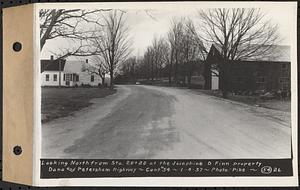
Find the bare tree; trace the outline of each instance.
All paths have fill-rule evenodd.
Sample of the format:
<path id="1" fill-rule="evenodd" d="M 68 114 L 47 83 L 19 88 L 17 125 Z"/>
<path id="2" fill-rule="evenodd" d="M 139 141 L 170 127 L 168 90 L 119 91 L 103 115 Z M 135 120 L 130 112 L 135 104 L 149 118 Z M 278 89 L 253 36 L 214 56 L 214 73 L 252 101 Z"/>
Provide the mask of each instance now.
<path id="1" fill-rule="evenodd" d="M 171 22 L 171 27 L 168 33 L 168 39 L 171 46 L 171 56 L 170 67 L 171 73 L 173 70 L 174 76 L 174 81 L 176 85 L 178 82 L 178 65 L 180 62 L 180 54 L 182 42 L 183 31 L 184 24 L 183 26 L 183 21 L 182 19 L 180 20 L 173 18 L 173 19 Z M 174 71 L 173 68 L 173 64 L 174 66 Z"/>
<path id="2" fill-rule="evenodd" d="M 162 37 L 158 38 L 155 36 L 152 41 L 152 44 L 149 46 L 147 48 L 143 58 L 142 65 L 140 65 L 140 69 L 147 73 L 146 75 L 149 81 L 150 77 L 152 82 L 155 79 L 161 79 L 163 76 L 163 70 L 169 63 L 169 49 L 170 51 L 169 45 L 165 38 Z"/>
<path id="3" fill-rule="evenodd" d="M 158 38 L 155 35 L 152 41 L 153 57 L 153 63 L 152 63 L 154 67 L 153 70 L 154 74 L 153 72 L 153 75 L 156 80 L 158 77 L 159 70 L 160 56 L 160 46 Z"/>
<path id="4" fill-rule="evenodd" d="M 159 42 L 160 50 L 159 48 L 160 52 L 160 65 L 159 63 L 160 67 L 160 73 L 161 77 L 163 75 L 162 73 L 164 68 L 168 67 L 170 64 L 171 53 L 171 49 L 167 39 L 165 38 L 160 38 Z"/>
<path id="5" fill-rule="evenodd" d="M 236 8 L 227 9 L 224 8 L 220 9 L 199 10 L 198 14 L 199 22 L 200 20 L 198 35 L 204 44 L 213 44 L 220 48 L 223 61 L 216 67 L 219 71 L 220 85 L 224 97 L 226 99 L 229 88 L 228 83 L 230 72 L 230 61 L 237 60 L 248 58 L 258 58 L 270 54 L 275 44 L 277 44 L 279 39 L 278 32 L 278 26 L 274 24 L 269 20 L 266 19 L 265 15 L 261 13 L 259 9 L 251 8 L 252 9 Z"/>
<path id="6" fill-rule="evenodd" d="M 113 81 L 115 72 L 117 68 L 122 62 L 126 60 L 131 51 L 130 50 L 130 46 L 131 44 L 129 38 L 129 29 L 126 25 L 125 20 L 125 12 L 117 10 L 113 10 L 108 13 L 103 15 L 104 24 L 98 32 L 96 36 L 93 41 L 94 46 L 100 50 L 100 55 L 103 60 L 103 62 L 108 68 L 110 76 L 110 87 L 113 88 Z"/>
<path id="7" fill-rule="evenodd" d="M 205 60 L 206 58 L 206 52 L 204 47 L 203 49 L 203 45 L 197 35 L 194 35 L 195 28 L 193 23 L 191 19 L 186 18 L 183 22 L 184 24 L 184 28 L 183 32 L 181 50 L 182 48 L 183 60 L 184 63 L 183 68 L 183 83 L 185 84 L 187 78 L 187 85 L 190 86 L 191 84 L 191 79 L 196 66 L 195 63 L 197 63 L 196 59 L 197 60 Z"/>
<path id="8" fill-rule="evenodd" d="M 146 70 L 147 80 L 151 79 L 153 82 L 154 78 L 154 52 L 153 48 L 154 47 L 148 46 L 144 55 L 144 62 L 143 60 L 145 69 Z"/>
<path id="9" fill-rule="evenodd" d="M 152 41 L 152 45 L 151 47 L 153 51 L 153 55 L 154 73 L 155 78 L 157 79 L 162 77 L 162 69 L 167 65 L 169 52 L 169 46 L 166 40 L 162 37 L 159 38 L 155 37 L 154 38 Z"/>
<path id="10" fill-rule="evenodd" d="M 136 82 L 138 72 L 137 67 L 137 58 L 135 57 L 129 57 L 121 66 L 120 71 L 123 77 L 126 77 L 122 80 L 126 80 L 126 82 L 132 82 L 130 83 Z"/>
<path id="11" fill-rule="evenodd" d="M 191 19 L 182 17 L 180 18 L 173 18 L 171 24 L 171 28 L 168 33 L 168 39 L 171 47 L 170 52 L 170 61 L 168 66 L 169 72 L 169 83 L 171 83 L 172 75 L 174 75 L 174 81 L 177 85 L 180 76 L 183 85 L 186 85 L 186 79 L 189 86 L 191 83 L 191 79 L 195 66 L 195 60 L 198 59 L 204 60 L 206 57 L 206 53 L 200 38 L 196 35 L 196 31 L 193 23 Z"/>
<path id="12" fill-rule="evenodd" d="M 94 30 L 95 26 L 102 26 L 98 18 L 100 13 L 110 11 L 110 9 L 87 10 L 75 9 L 68 10 L 62 9 L 41 9 L 39 13 L 40 21 L 40 50 L 42 50 L 47 41 L 57 38 L 62 38 L 71 40 L 72 44 L 73 44 L 72 48 L 65 49 L 61 51 L 58 57 L 63 58 L 69 56 L 88 56 L 92 55 L 97 54 L 98 49 L 92 49 L 88 44 L 88 40 L 94 37 Z M 89 25 L 89 27 L 86 26 Z"/>

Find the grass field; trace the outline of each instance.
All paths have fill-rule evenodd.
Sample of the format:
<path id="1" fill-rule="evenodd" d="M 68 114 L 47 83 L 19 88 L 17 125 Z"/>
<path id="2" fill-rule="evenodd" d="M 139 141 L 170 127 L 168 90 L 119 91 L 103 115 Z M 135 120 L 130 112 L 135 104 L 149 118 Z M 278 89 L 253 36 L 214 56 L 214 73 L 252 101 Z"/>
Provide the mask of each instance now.
<path id="1" fill-rule="evenodd" d="M 94 98 L 102 98 L 115 93 L 116 91 L 115 89 L 99 88 L 49 88 L 45 87 L 47 88 L 42 88 L 42 105 L 41 109 L 42 115 L 42 123 L 48 122 L 52 120 L 60 117 L 64 117 L 70 115 L 74 112 L 91 105 L 90 100 Z"/>

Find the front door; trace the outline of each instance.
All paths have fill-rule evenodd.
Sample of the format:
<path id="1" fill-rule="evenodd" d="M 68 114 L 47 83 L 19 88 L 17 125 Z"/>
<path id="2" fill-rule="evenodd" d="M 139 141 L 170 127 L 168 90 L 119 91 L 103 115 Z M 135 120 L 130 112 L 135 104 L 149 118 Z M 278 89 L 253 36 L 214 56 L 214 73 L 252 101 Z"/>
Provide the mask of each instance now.
<path id="1" fill-rule="evenodd" d="M 66 85 L 69 86 L 70 86 L 71 74 L 66 74 Z"/>
<path id="2" fill-rule="evenodd" d="M 211 77 L 212 77 L 211 80 L 211 89 L 214 90 L 218 90 L 219 88 L 219 77 L 217 76 L 218 72 L 217 70 L 213 70 Z"/>

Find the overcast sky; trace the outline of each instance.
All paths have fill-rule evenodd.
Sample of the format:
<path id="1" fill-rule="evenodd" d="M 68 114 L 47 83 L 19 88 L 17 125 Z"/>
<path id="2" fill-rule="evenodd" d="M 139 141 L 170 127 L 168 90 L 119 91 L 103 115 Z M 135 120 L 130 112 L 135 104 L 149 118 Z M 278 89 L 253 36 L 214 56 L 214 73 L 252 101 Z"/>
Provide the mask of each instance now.
<path id="1" fill-rule="evenodd" d="M 127 23 L 130 27 L 130 32 L 133 43 L 132 46 L 133 50 L 132 54 L 142 56 L 146 48 L 150 45 L 152 40 L 154 36 L 160 37 L 161 36 L 166 36 L 167 33 L 170 27 L 170 22 L 172 18 L 177 17 L 190 17 L 194 22 L 197 27 L 197 11 L 201 8 L 196 6 L 188 9 L 179 6 L 171 9 L 151 9 L 148 16 L 146 11 L 141 9 L 139 10 L 128 10 L 126 14 L 127 16 Z M 290 45 L 291 41 L 290 31 L 291 27 L 291 16 L 292 14 L 288 7 L 280 6 L 271 6 L 267 7 L 261 8 L 261 11 L 266 14 L 266 18 L 271 18 L 273 22 L 279 24 L 279 33 L 282 39 L 281 44 L 286 45 Z M 41 53 L 41 58 L 45 59 L 49 58 L 52 53 L 50 52 L 57 52 L 59 48 L 64 48 L 69 45 L 60 39 L 56 39 L 52 40 L 48 40 Z M 67 58 L 70 59 L 83 59 L 82 58 L 77 58 Z"/>

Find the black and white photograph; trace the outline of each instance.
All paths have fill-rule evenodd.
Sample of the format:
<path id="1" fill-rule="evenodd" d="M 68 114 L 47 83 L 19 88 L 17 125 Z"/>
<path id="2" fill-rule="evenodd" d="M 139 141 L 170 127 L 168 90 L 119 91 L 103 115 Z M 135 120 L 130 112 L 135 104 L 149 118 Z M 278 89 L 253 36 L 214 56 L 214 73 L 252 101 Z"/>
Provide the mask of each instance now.
<path id="1" fill-rule="evenodd" d="M 293 78 L 291 76 L 293 60 L 290 49 L 294 39 L 290 34 L 292 25 L 288 7 L 270 6 L 240 6 L 216 4 L 211 7 L 198 5 L 186 6 L 148 6 L 146 2 L 144 7 L 132 8 L 112 8 L 97 6 L 78 8 L 67 7 L 61 8 L 45 8 L 39 9 L 40 72 L 39 77 L 41 89 L 41 158 L 50 159 L 292 159 L 292 134 L 291 103 Z"/>

